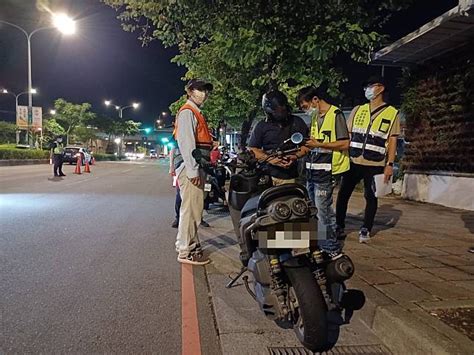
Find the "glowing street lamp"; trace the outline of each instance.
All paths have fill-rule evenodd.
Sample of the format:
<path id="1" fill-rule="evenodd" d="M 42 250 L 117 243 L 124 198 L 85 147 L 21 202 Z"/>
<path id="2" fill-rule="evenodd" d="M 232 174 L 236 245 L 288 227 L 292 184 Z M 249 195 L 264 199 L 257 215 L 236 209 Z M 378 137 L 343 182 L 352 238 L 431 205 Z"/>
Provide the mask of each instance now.
<path id="1" fill-rule="evenodd" d="M 52 26 L 41 27 L 36 29 L 31 32 L 28 32 L 23 28 L 13 23 L 4 20 L 0 20 L 0 22 L 15 28 L 21 31 L 25 36 L 27 40 L 28 58 L 28 127 L 28 143 L 30 143 L 30 127 L 32 123 L 32 94 L 34 94 L 32 87 L 32 64 L 31 43 L 31 39 L 34 34 L 42 30 L 46 30 L 48 29 L 55 28 L 65 35 L 67 35 L 75 33 L 75 22 L 71 18 L 64 14 L 53 14 L 52 19 Z"/>
<path id="2" fill-rule="evenodd" d="M 62 33 L 66 35 L 70 35 L 75 33 L 76 31 L 76 25 L 74 20 L 65 14 L 64 13 L 60 13 L 58 14 L 53 14 L 52 22 L 53 22 L 54 27 L 55 27 Z"/>
<path id="3" fill-rule="evenodd" d="M 115 105 L 115 108 L 118 112 L 119 110 L 119 117 L 122 118 L 123 118 L 123 111 L 128 108 L 138 109 L 136 108 L 138 108 L 140 104 L 136 102 L 135 102 L 130 105 L 124 106 Z M 112 100 L 105 100 L 104 103 L 106 106 L 110 106 L 112 104 Z"/>
<path id="4" fill-rule="evenodd" d="M 56 110 L 52 109 L 51 108 L 50 113 L 51 115 L 55 115 L 56 114 Z"/>

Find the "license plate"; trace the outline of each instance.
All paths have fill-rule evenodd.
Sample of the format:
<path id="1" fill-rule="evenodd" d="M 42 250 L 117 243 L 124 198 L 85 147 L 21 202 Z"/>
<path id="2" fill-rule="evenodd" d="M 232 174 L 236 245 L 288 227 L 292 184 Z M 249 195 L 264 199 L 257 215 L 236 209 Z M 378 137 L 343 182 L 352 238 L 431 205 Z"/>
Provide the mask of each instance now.
<path id="1" fill-rule="evenodd" d="M 258 231 L 259 248 L 263 248 L 288 249 L 302 249 L 309 248 L 310 244 L 310 231 L 293 231 L 275 231 L 274 233 L 270 233 L 266 231 Z"/>
<path id="2" fill-rule="evenodd" d="M 204 186 L 204 191 L 206 192 L 210 192 L 212 188 L 212 185 L 208 183 L 207 182 Z"/>

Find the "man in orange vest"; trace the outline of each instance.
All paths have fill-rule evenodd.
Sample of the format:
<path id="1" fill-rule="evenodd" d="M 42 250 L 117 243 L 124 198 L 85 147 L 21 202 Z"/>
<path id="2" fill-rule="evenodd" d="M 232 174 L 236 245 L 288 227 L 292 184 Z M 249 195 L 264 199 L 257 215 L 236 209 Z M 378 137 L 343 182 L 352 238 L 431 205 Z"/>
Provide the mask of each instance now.
<path id="1" fill-rule="evenodd" d="M 213 88 L 212 84 L 198 79 L 192 79 L 186 86 L 187 100 L 177 113 L 175 124 L 174 137 L 177 142 L 179 150 L 179 156 L 175 157 L 175 169 L 178 180 L 182 202 L 181 204 L 178 231 L 176 242 L 176 249 L 178 253 L 178 262 L 196 265 L 205 265 L 210 261 L 203 256 L 197 233 L 198 226 L 202 219 L 204 199 L 204 192 L 203 188 L 205 176 L 192 155 L 193 150 L 199 149 L 203 155 L 209 157 L 213 144 L 212 137 L 205 119 L 200 109 Z"/>

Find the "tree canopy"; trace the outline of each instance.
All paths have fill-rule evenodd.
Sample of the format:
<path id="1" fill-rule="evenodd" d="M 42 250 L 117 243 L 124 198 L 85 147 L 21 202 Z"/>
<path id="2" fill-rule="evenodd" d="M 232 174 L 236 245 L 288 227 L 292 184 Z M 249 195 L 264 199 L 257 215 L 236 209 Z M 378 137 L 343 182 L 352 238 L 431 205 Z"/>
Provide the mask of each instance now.
<path id="1" fill-rule="evenodd" d="M 54 105 L 56 113 L 55 119 L 64 129 L 66 135 L 67 145 L 69 142 L 69 136 L 77 126 L 82 125 L 88 122 L 94 118 L 95 114 L 90 111 L 91 107 L 90 103 L 75 104 L 67 101 L 61 98 L 60 98 L 55 101 Z"/>
<path id="2" fill-rule="evenodd" d="M 186 78 L 201 77 L 214 83 L 215 91 L 206 104 L 205 111 L 214 124 L 223 118 L 232 121 L 255 115 L 261 95 L 270 88 L 279 88 L 286 92 L 292 101 L 297 90 L 303 86 L 324 84 L 332 95 L 337 94 L 340 83 L 347 79 L 339 64 L 349 60 L 367 63 L 371 52 L 383 38 L 379 28 L 389 17 L 390 13 L 407 5 L 413 0 L 386 0 L 375 2 L 364 0 L 279 0 L 275 1 L 257 0 L 164 0 L 160 1 L 146 0 L 102 0 L 118 11 L 125 30 L 138 31 L 140 40 L 145 44 L 154 39 L 158 39 L 166 46 L 177 46 L 180 52 L 172 61 L 187 68 Z"/>

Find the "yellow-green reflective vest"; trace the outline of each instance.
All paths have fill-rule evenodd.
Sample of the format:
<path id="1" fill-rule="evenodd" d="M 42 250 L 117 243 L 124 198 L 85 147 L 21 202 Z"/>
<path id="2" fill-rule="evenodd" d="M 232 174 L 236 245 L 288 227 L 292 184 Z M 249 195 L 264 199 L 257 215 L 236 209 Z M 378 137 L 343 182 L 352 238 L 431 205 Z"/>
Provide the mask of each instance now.
<path id="1" fill-rule="evenodd" d="M 64 150 L 64 147 L 62 143 L 56 142 L 55 147 L 53 149 L 53 154 L 62 154 Z"/>
<path id="2" fill-rule="evenodd" d="M 321 148 L 317 148 L 312 151 L 309 161 L 306 162 L 306 168 L 310 170 L 317 175 L 330 174 L 334 175 L 342 173 L 350 169 L 350 161 L 348 151 L 338 151 Z M 323 121 L 321 127 L 318 127 L 318 119 L 316 115 L 313 115 L 311 125 L 311 137 L 325 143 L 333 142 L 337 142 L 336 131 L 336 115 L 341 112 L 338 107 L 332 106 L 326 113 Z"/>
<path id="3" fill-rule="evenodd" d="M 386 154 L 386 143 L 395 120 L 399 111 L 392 106 L 387 106 L 381 110 L 371 123 L 370 104 L 364 104 L 357 109 L 352 122 L 350 149 L 350 157 L 358 157 L 362 155 L 365 159 L 372 161 L 384 161 Z"/>

